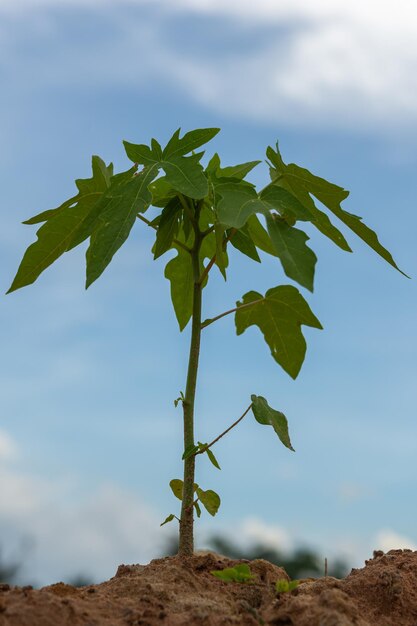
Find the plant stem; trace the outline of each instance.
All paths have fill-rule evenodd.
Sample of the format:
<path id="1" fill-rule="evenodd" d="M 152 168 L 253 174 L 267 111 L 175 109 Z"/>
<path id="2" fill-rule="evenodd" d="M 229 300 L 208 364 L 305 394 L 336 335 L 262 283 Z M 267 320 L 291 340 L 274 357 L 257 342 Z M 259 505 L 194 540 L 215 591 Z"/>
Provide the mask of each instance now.
<path id="1" fill-rule="evenodd" d="M 240 417 L 230 426 L 217 437 L 212 441 L 201 449 L 195 452 L 192 456 L 196 456 L 199 454 L 203 454 L 216 443 L 225 435 L 236 426 L 240 423 L 247 414 L 252 407 L 252 402 Z"/>
<path id="2" fill-rule="evenodd" d="M 226 311 L 213 318 L 210 318 L 204 321 L 201 326 L 202 329 L 205 328 L 211 324 L 225 316 L 226 316 L 238 310 L 250 307 L 264 300 L 264 298 L 260 299 L 258 299 L 251 302 L 247 303 Z"/>
<path id="3" fill-rule="evenodd" d="M 200 348 L 202 299 L 202 287 L 199 281 L 200 267 L 199 255 L 202 239 L 202 235 L 198 225 L 199 209 L 197 204 L 194 224 L 195 238 L 194 244 L 191 254 L 194 280 L 192 324 L 187 378 L 185 396 L 183 403 L 184 435 L 184 449 L 194 445 L 194 406 Z M 194 548 L 193 526 L 194 520 L 194 491 L 195 457 L 191 456 L 184 460 L 184 469 L 183 492 L 180 524 L 179 543 L 179 556 L 192 556 Z"/>

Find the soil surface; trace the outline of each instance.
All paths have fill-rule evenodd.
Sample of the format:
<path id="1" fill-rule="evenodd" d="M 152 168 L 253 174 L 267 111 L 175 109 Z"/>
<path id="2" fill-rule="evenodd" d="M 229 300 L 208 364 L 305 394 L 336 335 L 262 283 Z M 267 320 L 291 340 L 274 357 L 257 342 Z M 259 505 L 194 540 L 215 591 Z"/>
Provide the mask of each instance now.
<path id="1" fill-rule="evenodd" d="M 257 575 L 252 583 L 223 582 L 212 575 L 210 570 L 223 569 L 246 561 L 237 561 L 211 553 L 199 554 L 184 560 L 174 557 L 154 560 L 148 565 L 121 565 L 113 578 L 101 584 L 76 588 L 61 582 L 35 591 L 29 587 L 10 587 L 6 584 L 0 585 L 0 626 L 164 626 L 195 625 L 208 626 L 235 625 L 256 626 L 260 624 L 279 626 L 417 626 L 417 553 L 410 550 L 393 550 L 385 554 L 379 551 L 360 569 L 355 569 L 344 579 L 340 580 L 330 577 L 302 580 L 296 590 L 276 595 L 275 582 L 279 579 L 288 578 L 284 570 L 263 560 L 254 560 L 249 563 L 252 573 Z"/>

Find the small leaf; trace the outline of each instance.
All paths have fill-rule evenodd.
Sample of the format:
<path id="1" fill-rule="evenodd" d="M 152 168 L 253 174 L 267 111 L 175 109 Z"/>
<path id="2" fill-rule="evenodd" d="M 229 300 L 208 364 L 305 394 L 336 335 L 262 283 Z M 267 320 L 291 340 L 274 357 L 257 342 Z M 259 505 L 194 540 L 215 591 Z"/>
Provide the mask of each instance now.
<path id="1" fill-rule="evenodd" d="M 173 241 L 178 232 L 180 214 L 182 206 L 178 197 L 173 197 L 164 208 L 161 214 L 156 237 L 154 252 L 154 259 L 158 258 L 163 254 L 170 249 Z"/>
<path id="2" fill-rule="evenodd" d="M 165 277 L 171 282 L 171 297 L 175 312 L 181 332 L 186 327 L 192 315 L 193 301 L 194 278 L 191 257 L 189 253 L 181 248 L 177 248 L 177 256 L 170 260 L 166 266 L 165 271 Z"/>
<path id="3" fill-rule="evenodd" d="M 277 593 L 284 593 L 289 591 L 289 584 L 287 580 L 285 579 L 280 579 L 276 581 L 275 588 Z"/>
<path id="4" fill-rule="evenodd" d="M 196 500 L 193 504 L 195 508 L 198 519 L 199 518 L 201 517 L 201 509 L 197 501 Z"/>
<path id="5" fill-rule="evenodd" d="M 261 330 L 274 358 L 292 378 L 296 378 L 304 360 L 306 349 L 306 344 L 301 331 L 302 324 L 321 329 L 321 324 L 312 312 L 305 300 L 296 288 L 288 285 L 284 285 L 269 289 L 263 297 L 259 292 L 252 291 L 245 294 L 241 302 L 237 302 L 237 310 L 235 314 L 236 331 L 238 335 L 242 334 L 246 329 L 253 325 L 257 325 Z"/>
<path id="6" fill-rule="evenodd" d="M 183 481 L 179 479 L 172 479 L 169 484 L 172 491 L 175 497 L 182 501 L 183 493 Z"/>
<path id="7" fill-rule="evenodd" d="M 283 593 L 287 593 L 292 591 L 297 588 L 299 582 L 298 580 L 288 581 L 285 579 L 280 579 L 276 581 L 275 587 L 276 591 L 278 594 Z"/>
<path id="8" fill-rule="evenodd" d="M 235 582 L 244 583 L 249 582 L 255 578 L 255 575 L 252 574 L 250 568 L 247 564 L 243 563 L 230 568 L 226 568 L 222 570 L 216 570 L 209 572 L 214 576 L 225 582 Z"/>
<path id="9" fill-rule="evenodd" d="M 211 462 L 217 469 L 221 470 L 221 468 L 214 454 L 211 449 L 207 449 L 206 451 L 207 455 Z"/>
<path id="10" fill-rule="evenodd" d="M 159 525 L 162 526 L 174 520 L 175 519 L 175 515 L 173 514 L 169 514 L 166 519 Z"/>
<path id="11" fill-rule="evenodd" d="M 261 425 L 271 425 L 282 443 L 290 450 L 294 451 L 290 439 L 288 429 L 288 423 L 284 414 L 271 408 L 265 398 L 261 396 L 251 395 L 252 405 L 252 410 L 255 418 Z"/>
<path id="12" fill-rule="evenodd" d="M 228 259 L 224 247 L 224 227 L 217 223 L 216 222 L 215 228 L 216 254 L 215 262 L 219 269 L 225 281 L 226 279 L 226 270 L 228 263 Z"/>
<path id="13" fill-rule="evenodd" d="M 189 445 L 185 450 L 182 456 L 182 460 L 184 460 L 188 458 L 194 454 L 199 450 L 199 446 L 193 445 Z"/>
<path id="14" fill-rule="evenodd" d="M 196 492 L 199 499 L 210 515 L 215 516 L 220 506 L 221 501 L 218 494 L 212 490 L 203 491 L 202 489 L 196 487 Z"/>
<path id="15" fill-rule="evenodd" d="M 212 464 L 218 469 L 221 470 L 216 458 L 213 453 L 211 449 L 207 447 L 209 445 L 206 443 L 198 442 L 198 447 L 200 451 L 200 452 L 204 452 L 208 454 L 207 455 Z"/>

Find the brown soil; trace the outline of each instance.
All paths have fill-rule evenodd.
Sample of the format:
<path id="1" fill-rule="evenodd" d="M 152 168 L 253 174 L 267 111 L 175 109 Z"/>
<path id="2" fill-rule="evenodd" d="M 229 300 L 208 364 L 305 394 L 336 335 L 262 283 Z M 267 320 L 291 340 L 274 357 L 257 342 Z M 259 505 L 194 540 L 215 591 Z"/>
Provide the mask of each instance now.
<path id="1" fill-rule="evenodd" d="M 284 570 L 263 560 L 252 561 L 249 566 L 256 577 L 253 583 L 225 583 L 210 574 L 210 570 L 233 566 L 239 562 L 211 553 L 200 554 L 184 560 L 173 557 L 155 560 L 148 565 L 120 566 L 114 578 L 101 584 L 78 588 L 59 583 L 37 590 L 0 585 L 0 626 L 164 626 L 195 625 L 208 626 L 235 625 L 256 626 L 260 624 L 280 626 L 417 626 L 417 553 L 410 550 L 392 550 L 386 554 L 376 552 L 363 568 L 354 570 L 342 581 L 331 577 L 303 580 L 294 592 L 276 595 L 275 584 L 277 579 L 288 578 Z"/>

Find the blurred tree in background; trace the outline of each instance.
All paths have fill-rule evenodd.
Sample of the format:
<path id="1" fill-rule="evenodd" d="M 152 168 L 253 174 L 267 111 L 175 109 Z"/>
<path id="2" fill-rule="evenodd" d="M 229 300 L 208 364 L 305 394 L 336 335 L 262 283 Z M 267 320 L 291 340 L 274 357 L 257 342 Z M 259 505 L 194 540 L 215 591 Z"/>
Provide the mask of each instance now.
<path id="1" fill-rule="evenodd" d="M 324 575 L 324 558 L 311 549 L 303 547 L 299 548 L 288 554 L 280 551 L 266 544 L 258 543 L 245 547 L 241 547 L 226 538 L 216 535 L 211 538 L 208 542 L 209 548 L 220 554 L 235 559 L 245 559 L 249 560 L 260 559 L 266 560 L 278 566 L 283 567 L 291 579 L 297 579 L 311 577 L 319 577 Z M 338 558 L 333 561 L 329 560 L 328 565 L 328 575 L 338 578 L 344 578 L 349 572 L 349 566 L 342 558 Z M 169 555 L 176 555 L 178 551 L 178 543 L 176 538 L 172 537 L 167 543 L 164 556 Z"/>

